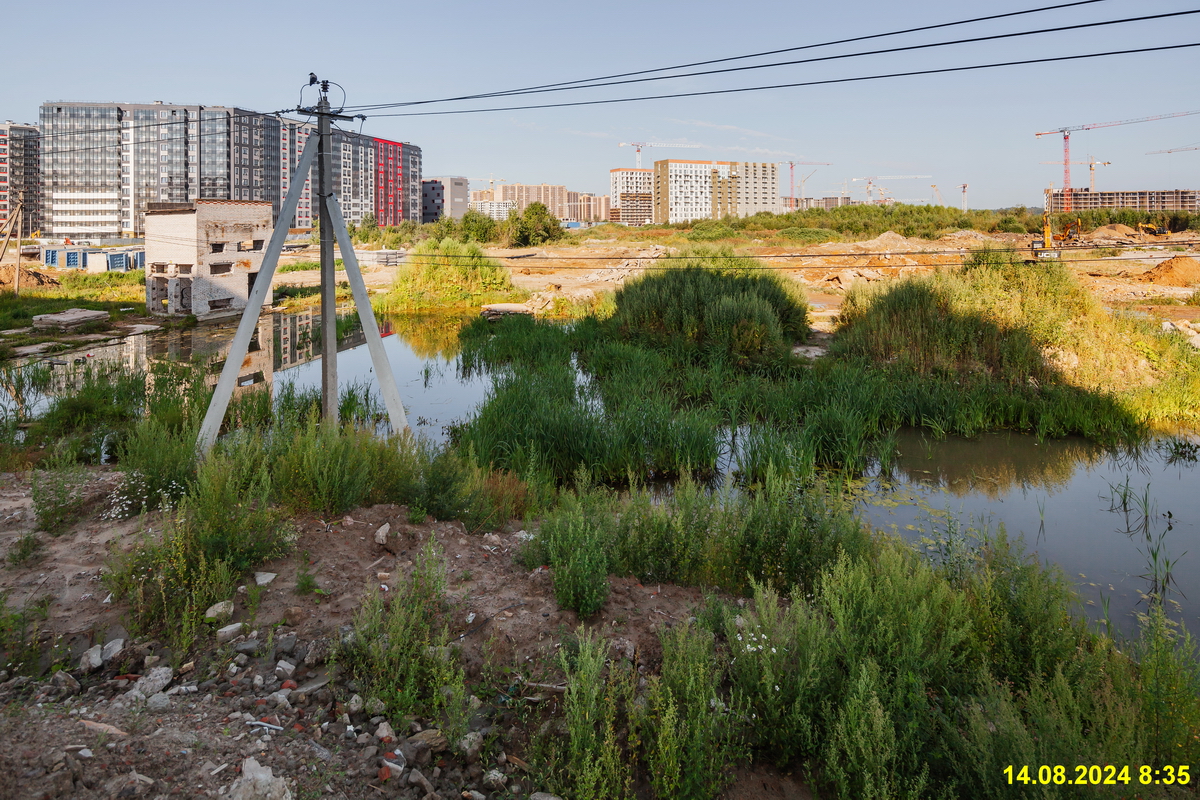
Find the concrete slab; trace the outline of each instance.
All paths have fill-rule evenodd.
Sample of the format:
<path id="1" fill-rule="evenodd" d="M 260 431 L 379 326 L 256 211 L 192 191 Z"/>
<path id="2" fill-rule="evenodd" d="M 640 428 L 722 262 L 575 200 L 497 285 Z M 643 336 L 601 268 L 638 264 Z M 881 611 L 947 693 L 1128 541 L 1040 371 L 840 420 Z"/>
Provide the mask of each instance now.
<path id="1" fill-rule="evenodd" d="M 104 311 L 73 308 L 59 313 L 33 316 L 32 320 L 34 328 L 72 330 L 92 323 L 110 320 L 110 312 Z"/>

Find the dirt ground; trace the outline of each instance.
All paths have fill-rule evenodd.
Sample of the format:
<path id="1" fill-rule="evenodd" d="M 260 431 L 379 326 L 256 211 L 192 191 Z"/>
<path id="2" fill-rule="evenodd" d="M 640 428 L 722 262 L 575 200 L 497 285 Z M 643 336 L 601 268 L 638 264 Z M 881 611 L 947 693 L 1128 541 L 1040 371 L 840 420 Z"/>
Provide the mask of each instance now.
<path id="1" fill-rule="evenodd" d="M 393 742 L 377 735 L 382 716 L 350 705 L 356 687 L 324 660 L 330 643 L 345 634 L 366 591 L 390 591 L 411 572 L 416 555 L 432 537 L 445 560 L 454 644 L 460 648 L 470 682 L 480 678 L 485 662 L 507 665 L 537 686 L 514 687 L 528 704 L 557 703 L 556 648 L 580 625 L 575 613 L 558 608 L 546 568 L 525 569 L 513 557 L 527 533 L 512 525 L 486 534 L 467 534 L 459 522 L 408 523 L 408 509 L 390 504 L 358 509 L 340 519 L 295 518 L 297 540 L 293 554 L 259 568 L 275 575 L 260 589 L 238 589 L 232 621 L 245 623 L 244 633 L 222 649 L 212 645 L 198 653 L 176 654 L 160 643 L 137 637 L 125 604 L 112 601 L 101 580 L 110 552 L 129 550 L 144 533 L 160 529 L 160 518 L 107 522 L 101 516 L 121 474 L 98 467 L 87 483 L 85 517 L 58 537 L 38 533 L 44 547 L 28 565 L 0 567 L 0 588 L 12 609 L 48 603 L 41 641 L 73 677 L 16 678 L 0 673 L 0 771 L 16 778 L 10 785 L 0 780 L 0 798 L 167 796 L 212 797 L 229 791 L 246 757 L 253 757 L 284 778 L 301 797 L 369 797 L 497 797 L 535 790 L 521 765 L 528 734 L 515 728 L 512 710 L 501 704 L 481 701 L 472 729 L 498 736 L 485 764 L 462 753 L 423 750 L 420 722 L 390 719 L 400 733 Z M 702 602 L 700 590 L 612 577 L 609 601 L 587 626 L 609 641 L 612 655 L 654 672 L 661 659 L 659 631 L 689 618 Z M 7 554 L 21 536 L 36 530 L 29 484 L 23 475 L 0 474 L 0 551 Z M 726 796 L 730 798 L 808 798 L 808 789 L 795 778 L 767 768 L 740 769 Z M 164 665 L 172 678 L 156 705 L 126 694 Z M 116 642 L 114 655 L 95 673 L 77 667 L 90 647 Z M 301 569 L 314 576 L 320 591 L 302 596 L 295 591 Z M 292 684 L 282 683 L 275 665 L 288 657 L 297 665 Z M 379 781 L 384 761 L 409 765 L 396 780 Z M 502 792 L 488 786 L 487 769 L 498 769 L 508 785 Z M 85 722 L 114 726 L 121 733 L 86 727 Z M 381 545 L 376 534 L 385 524 L 390 529 Z M 258 726 L 262 719 L 282 730 Z"/>

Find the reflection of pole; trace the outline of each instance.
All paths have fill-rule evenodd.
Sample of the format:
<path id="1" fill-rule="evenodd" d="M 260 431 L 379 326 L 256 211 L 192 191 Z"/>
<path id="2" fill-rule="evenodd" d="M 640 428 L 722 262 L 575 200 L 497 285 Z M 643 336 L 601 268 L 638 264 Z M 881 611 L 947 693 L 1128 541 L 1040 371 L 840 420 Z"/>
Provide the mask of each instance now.
<path id="1" fill-rule="evenodd" d="M 318 105 L 318 183 L 321 280 L 322 380 L 322 415 L 326 424 L 336 427 L 338 420 L 336 285 L 335 275 L 334 240 L 328 202 L 332 191 L 331 124 L 327 80 L 321 83 L 321 95 Z"/>
<path id="2" fill-rule="evenodd" d="M 378 328 L 370 301 L 337 198 L 330 196 L 330 216 L 333 220 L 333 232 L 336 236 L 363 330 L 364 336 L 393 431 L 399 431 L 409 427 L 405 411 Z"/>

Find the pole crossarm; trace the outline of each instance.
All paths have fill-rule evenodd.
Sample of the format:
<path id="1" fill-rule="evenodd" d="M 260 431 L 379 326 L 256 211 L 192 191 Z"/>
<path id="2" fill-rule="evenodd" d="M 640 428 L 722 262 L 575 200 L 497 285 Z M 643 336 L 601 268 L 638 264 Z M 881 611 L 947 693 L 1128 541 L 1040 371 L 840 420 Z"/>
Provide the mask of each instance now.
<path id="1" fill-rule="evenodd" d="M 270 289 L 280 253 L 289 229 L 287 221 L 294 217 L 303 188 L 316 154 L 318 137 L 309 137 L 298 163 L 267 248 L 225 363 L 197 437 L 197 449 L 202 454 L 207 453 L 215 442 L 235 387 L 239 371 L 256 328 L 263 304 Z"/>
<path id="2" fill-rule="evenodd" d="M 364 333 L 369 353 L 373 364 L 392 429 L 397 432 L 409 429 L 407 417 L 379 330 L 343 215 L 335 193 L 329 197 L 329 214 L 332 220 L 332 226 L 343 261 L 344 266 Z"/>

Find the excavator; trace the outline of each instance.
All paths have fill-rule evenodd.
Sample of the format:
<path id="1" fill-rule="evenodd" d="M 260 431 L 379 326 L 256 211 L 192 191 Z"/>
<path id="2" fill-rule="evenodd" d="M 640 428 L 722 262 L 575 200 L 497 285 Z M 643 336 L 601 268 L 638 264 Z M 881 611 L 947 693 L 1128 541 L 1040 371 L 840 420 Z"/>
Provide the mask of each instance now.
<path id="1" fill-rule="evenodd" d="M 1082 228 L 1080 219 L 1070 222 L 1061 233 L 1053 233 L 1051 224 L 1049 210 L 1043 212 L 1043 238 L 1033 240 L 1031 247 L 1034 257 L 1038 259 L 1056 259 L 1060 257 L 1060 243 L 1069 243 L 1079 238 Z"/>
<path id="2" fill-rule="evenodd" d="M 1138 223 L 1137 226 L 1138 233 L 1144 236 L 1159 237 L 1168 235 L 1168 230 L 1164 227 L 1146 223 Z"/>

